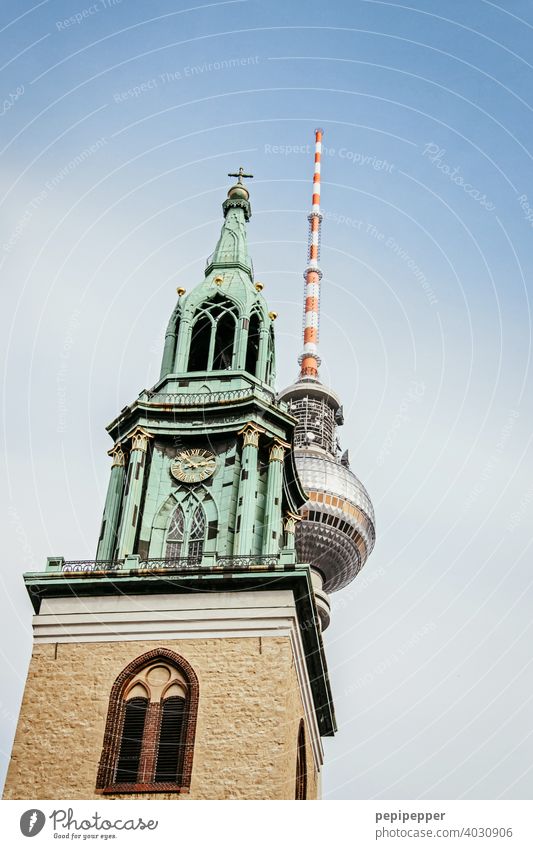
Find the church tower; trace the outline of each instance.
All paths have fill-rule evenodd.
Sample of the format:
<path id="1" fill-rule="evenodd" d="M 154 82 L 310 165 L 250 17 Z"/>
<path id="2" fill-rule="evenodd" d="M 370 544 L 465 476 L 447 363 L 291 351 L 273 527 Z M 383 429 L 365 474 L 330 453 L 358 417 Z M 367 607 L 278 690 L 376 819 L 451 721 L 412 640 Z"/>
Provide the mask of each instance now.
<path id="1" fill-rule="evenodd" d="M 167 328 L 159 381 L 122 410 L 107 429 L 112 440 L 110 477 L 95 561 L 71 561 L 49 556 L 45 570 L 23 576 L 34 607 L 34 645 L 5 790 L 6 799 L 238 799 L 317 799 L 323 755 L 321 738 L 335 733 L 335 721 L 322 640 L 322 627 L 330 620 L 323 580 L 333 589 L 344 584 L 362 564 L 372 544 L 362 531 L 364 511 L 351 489 L 338 509 L 350 512 L 352 546 L 339 553 L 334 530 L 317 517 L 326 504 L 325 473 L 331 464 L 345 489 L 354 485 L 346 463 L 336 458 L 335 427 L 340 421 L 340 403 L 311 374 L 276 398 L 274 323 L 248 255 L 246 229 L 252 211 L 242 167 L 223 204 L 224 223 L 214 253 L 208 258 L 203 281 L 188 293 L 182 288 Z"/>

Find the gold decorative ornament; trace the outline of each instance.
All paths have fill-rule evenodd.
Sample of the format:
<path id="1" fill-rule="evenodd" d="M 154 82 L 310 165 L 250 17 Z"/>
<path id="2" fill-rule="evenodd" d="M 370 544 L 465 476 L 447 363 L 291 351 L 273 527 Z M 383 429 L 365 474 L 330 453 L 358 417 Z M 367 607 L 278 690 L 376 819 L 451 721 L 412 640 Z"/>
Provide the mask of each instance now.
<path id="1" fill-rule="evenodd" d="M 220 285 L 222 284 L 224 280 L 223 276 L 219 275 L 217 275 L 214 279 L 213 281 L 215 285 Z"/>
<path id="2" fill-rule="evenodd" d="M 278 313 L 274 311 L 270 311 L 268 314 L 269 318 L 273 321 L 277 318 L 278 314 Z"/>
<path id="3" fill-rule="evenodd" d="M 176 291 L 179 296 L 180 297 L 181 297 L 186 293 L 186 289 L 182 287 L 178 287 Z"/>
<path id="4" fill-rule="evenodd" d="M 259 282 L 257 282 L 256 281 L 255 286 L 256 291 L 260 292 L 263 291 L 264 287 L 263 283 Z"/>

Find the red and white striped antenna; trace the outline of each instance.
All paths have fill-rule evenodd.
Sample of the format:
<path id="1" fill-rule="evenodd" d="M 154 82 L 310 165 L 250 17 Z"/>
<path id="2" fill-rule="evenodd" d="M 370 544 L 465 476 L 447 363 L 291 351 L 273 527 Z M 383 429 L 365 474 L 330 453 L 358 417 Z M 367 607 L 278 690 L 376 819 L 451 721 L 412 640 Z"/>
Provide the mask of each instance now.
<path id="1" fill-rule="evenodd" d="M 309 227 L 308 263 L 304 272 L 305 286 L 305 297 L 303 332 L 303 351 L 299 359 L 300 369 L 300 379 L 305 378 L 318 379 L 318 369 L 320 362 L 318 351 L 320 300 L 320 281 L 323 275 L 318 266 L 320 251 L 320 240 L 322 215 L 320 210 L 321 166 L 321 160 L 323 129 L 315 129 L 315 151 L 313 185 L 312 208 L 308 217 Z"/>

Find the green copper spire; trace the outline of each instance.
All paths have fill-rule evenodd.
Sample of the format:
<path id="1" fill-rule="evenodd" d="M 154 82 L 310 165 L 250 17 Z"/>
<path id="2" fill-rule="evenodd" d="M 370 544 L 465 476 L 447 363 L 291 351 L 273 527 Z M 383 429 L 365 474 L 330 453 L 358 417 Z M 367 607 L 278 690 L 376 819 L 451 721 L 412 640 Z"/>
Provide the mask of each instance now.
<path id="1" fill-rule="evenodd" d="M 242 168 L 228 176 L 237 177 L 237 183 L 230 188 L 222 205 L 224 218 L 220 236 L 213 254 L 208 258 L 203 281 L 186 294 L 184 289 L 178 290 L 180 297 L 168 324 L 160 377 L 160 381 L 166 380 L 168 393 L 172 391 L 170 378 L 187 376 L 190 387 L 197 380 L 201 388 L 207 380 L 222 380 L 220 373 L 224 372 L 224 383 L 231 379 L 235 384 L 232 388 L 241 389 L 250 378 L 273 388 L 275 378 L 273 313 L 269 311 L 262 293 L 262 284 L 254 282 L 253 265 L 248 253 L 246 226 L 252 215 L 248 189 L 243 182 L 243 177 L 253 177 Z"/>
<path id="2" fill-rule="evenodd" d="M 224 222 L 219 240 L 212 256 L 208 258 L 205 273 L 206 277 L 216 269 L 235 268 L 240 268 L 248 274 L 253 281 L 253 268 L 247 247 L 246 224 L 251 218 L 251 205 L 249 201 L 249 192 L 242 181 L 243 177 L 253 178 L 252 174 L 245 174 L 241 165 L 239 172 L 227 175 L 238 177 L 238 182 L 229 189 L 226 199 L 223 204 Z"/>

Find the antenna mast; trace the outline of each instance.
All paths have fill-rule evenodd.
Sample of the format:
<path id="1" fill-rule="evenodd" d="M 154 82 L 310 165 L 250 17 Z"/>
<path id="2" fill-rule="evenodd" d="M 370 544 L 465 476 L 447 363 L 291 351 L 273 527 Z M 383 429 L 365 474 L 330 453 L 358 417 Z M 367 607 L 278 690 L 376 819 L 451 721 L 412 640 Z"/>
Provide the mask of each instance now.
<path id="1" fill-rule="evenodd" d="M 299 358 L 300 370 L 300 379 L 308 378 L 317 380 L 320 361 L 318 354 L 320 291 L 320 281 L 323 275 L 318 266 L 322 215 L 320 209 L 320 192 L 321 158 L 323 130 L 319 128 L 315 130 L 315 150 L 312 203 L 312 209 L 308 216 L 309 226 L 308 263 L 303 275 L 305 280 L 305 299 L 303 329 L 303 352 Z"/>

